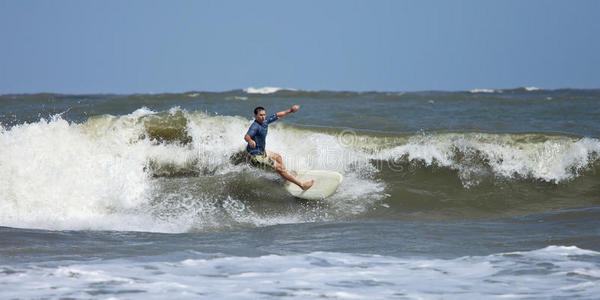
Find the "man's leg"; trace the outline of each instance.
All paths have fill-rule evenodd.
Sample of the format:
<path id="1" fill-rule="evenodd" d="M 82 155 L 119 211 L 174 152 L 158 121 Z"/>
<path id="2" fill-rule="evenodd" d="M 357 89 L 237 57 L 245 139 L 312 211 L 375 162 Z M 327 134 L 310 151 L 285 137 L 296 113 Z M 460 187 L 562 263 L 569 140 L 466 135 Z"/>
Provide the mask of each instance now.
<path id="1" fill-rule="evenodd" d="M 310 188 L 314 183 L 314 180 L 307 181 L 303 183 L 300 181 L 286 170 L 283 164 L 281 156 L 279 154 L 268 151 L 266 151 L 268 157 L 273 159 L 275 163 L 275 169 L 282 177 L 291 182 L 299 186 L 301 189 L 306 190 Z"/>
<path id="2" fill-rule="evenodd" d="M 272 158 L 273 159 L 280 164 L 283 165 L 282 158 L 279 154 L 266 150 L 265 150 L 268 157 Z"/>

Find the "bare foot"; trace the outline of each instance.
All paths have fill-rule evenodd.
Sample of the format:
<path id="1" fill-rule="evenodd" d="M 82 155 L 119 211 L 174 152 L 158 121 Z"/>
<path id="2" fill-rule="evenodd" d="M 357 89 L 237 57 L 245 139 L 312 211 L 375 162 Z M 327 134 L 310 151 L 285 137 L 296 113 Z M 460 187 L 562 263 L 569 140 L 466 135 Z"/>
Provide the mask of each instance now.
<path id="1" fill-rule="evenodd" d="M 314 180 L 310 180 L 312 181 L 308 181 L 303 183 L 301 188 L 303 189 L 301 190 L 307 190 L 314 184 Z"/>

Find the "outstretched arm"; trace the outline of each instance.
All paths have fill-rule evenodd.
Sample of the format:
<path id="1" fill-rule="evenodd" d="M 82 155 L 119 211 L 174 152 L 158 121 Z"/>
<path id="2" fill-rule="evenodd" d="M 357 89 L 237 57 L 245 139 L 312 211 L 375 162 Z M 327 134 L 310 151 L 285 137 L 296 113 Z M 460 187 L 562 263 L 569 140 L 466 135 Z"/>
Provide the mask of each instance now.
<path id="1" fill-rule="evenodd" d="M 297 111 L 300 107 L 299 105 L 295 105 L 290 108 L 290 109 L 282 111 L 281 111 L 277 113 L 276 114 L 278 118 L 281 118 L 289 114 L 289 113 L 293 113 Z"/>

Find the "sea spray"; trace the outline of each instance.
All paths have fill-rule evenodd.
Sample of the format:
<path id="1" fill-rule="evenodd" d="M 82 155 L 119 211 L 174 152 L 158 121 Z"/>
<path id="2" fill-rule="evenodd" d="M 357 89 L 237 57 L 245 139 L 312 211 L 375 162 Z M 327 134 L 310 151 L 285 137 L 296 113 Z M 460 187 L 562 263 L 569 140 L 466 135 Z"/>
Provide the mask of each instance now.
<path id="1" fill-rule="evenodd" d="M 2 224 L 8 226 L 56 229 L 110 229 L 117 230 L 180 231 L 237 226 L 244 223 L 254 226 L 284 222 L 299 222 L 327 218 L 328 213 L 320 213 L 309 207 L 298 215 L 298 209 L 258 216 L 250 208 L 240 212 L 232 209 L 231 203 L 244 203 L 233 198 L 234 190 L 219 190 L 215 193 L 214 185 L 236 186 L 240 184 L 240 175 L 229 175 L 253 173 L 260 181 L 249 186 L 241 182 L 242 190 L 265 189 L 265 181 L 275 183 L 268 189 L 280 187 L 279 178 L 276 174 L 263 174 L 244 164 L 236 165 L 231 162 L 231 156 L 243 149 L 243 135 L 250 121 L 239 117 L 209 116 L 200 112 L 190 113 L 177 108 L 159 114 L 143 107 L 128 115 L 120 116 L 104 115 L 91 118 L 82 124 L 68 122 L 57 116 L 48 121 L 43 119 L 35 123 L 16 125 L 1 135 L 2 150 Z M 331 158 L 320 158 L 312 155 L 320 145 L 336 141 L 334 137 L 304 131 L 274 127 L 271 136 L 273 140 L 271 149 L 283 155 L 290 170 L 301 168 L 331 167 Z M 382 197 L 382 185 L 358 174 L 350 175 L 343 190 L 360 184 L 365 190 L 348 193 L 343 192 L 330 200 L 341 214 L 351 211 L 357 213 Z M 191 176 L 192 182 L 187 183 L 198 187 L 191 196 L 176 192 L 166 192 L 157 182 L 163 177 Z M 282 202 L 293 200 L 289 195 L 281 192 Z M 369 201 L 359 201 L 359 195 L 364 195 Z M 183 209 L 191 203 L 194 210 Z M 300 142 L 308 137 L 312 143 Z M 345 166 L 341 165 L 336 168 L 343 172 Z M 368 161 L 363 164 L 369 170 Z"/>
<path id="2" fill-rule="evenodd" d="M 288 170 L 325 169 L 341 172 L 345 179 L 336 194 L 321 203 L 306 204 L 288 195 L 281 187 L 283 181 L 277 174 L 262 172 L 232 158 L 245 151 L 243 136 L 252 120 L 237 116 L 221 116 L 175 107 L 160 113 L 143 107 L 127 115 L 97 115 L 82 123 L 65 121 L 61 116 L 3 128 L 0 138 L 0 188 L 1 224 L 6 226 L 57 229 L 103 229 L 177 232 L 286 223 L 334 220 L 381 214 L 396 217 L 413 212 L 435 210 L 435 217 L 457 215 L 455 209 L 462 206 L 460 216 L 468 216 L 474 207 L 487 209 L 487 213 L 503 214 L 542 200 L 517 198 L 538 190 L 537 181 L 564 189 L 563 184 L 579 180 L 576 192 L 586 196 L 593 187 L 586 180 L 595 174 L 599 164 L 600 142 L 595 138 L 542 133 L 452 133 L 384 134 L 345 129 L 305 127 L 278 122 L 270 128 L 266 149 L 281 154 Z M 486 195 L 499 193 L 506 182 L 520 186 L 526 193 L 516 191 L 515 204 L 507 205 L 492 200 L 473 206 L 480 190 Z M 426 176 L 417 187 L 412 182 L 416 171 Z M 563 208 L 576 203 L 561 203 L 551 204 Z M 586 203 L 594 199 L 587 196 L 578 200 Z M 451 186 L 454 179 L 460 183 L 460 187 Z M 233 207 L 244 207 L 241 211 L 232 210 Z"/>

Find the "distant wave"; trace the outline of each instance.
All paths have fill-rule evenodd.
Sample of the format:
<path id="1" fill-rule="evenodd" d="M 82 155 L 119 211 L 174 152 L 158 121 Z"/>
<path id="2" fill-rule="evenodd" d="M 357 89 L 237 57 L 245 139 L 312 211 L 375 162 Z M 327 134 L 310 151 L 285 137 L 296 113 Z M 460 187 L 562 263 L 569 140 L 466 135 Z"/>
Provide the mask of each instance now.
<path id="1" fill-rule="evenodd" d="M 509 93 L 513 92 L 513 93 L 532 92 L 541 91 L 545 89 L 533 86 L 521 86 L 523 87 L 512 88 L 514 89 L 509 89 L 501 90 Z"/>
<path id="2" fill-rule="evenodd" d="M 536 91 L 541 90 L 541 88 L 535 87 L 531 86 L 533 87 L 525 87 L 523 88 L 527 91 Z"/>
<path id="3" fill-rule="evenodd" d="M 477 94 L 490 94 L 508 92 L 531 92 L 540 91 L 544 89 L 538 87 L 532 86 L 524 86 L 526 87 L 521 87 L 505 89 L 491 89 L 479 88 L 473 89 L 468 91 L 468 93 Z M 309 91 L 290 88 L 272 87 L 265 87 L 259 88 L 249 87 L 242 90 L 248 94 L 271 94 L 283 91 L 289 91 L 305 93 L 312 93 Z M 330 91 L 328 92 L 341 93 L 348 93 L 348 92 L 334 91 Z M 405 92 L 397 94 L 392 95 L 402 96 Z M 382 93 L 386 93 L 387 96 L 391 95 L 390 92 L 380 92 Z M 364 92 L 350 92 L 360 94 Z M 445 92 L 443 91 L 436 91 L 439 92 Z"/>
<path id="4" fill-rule="evenodd" d="M 270 94 L 275 93 L 281 91 L 298 91 L 295 89 L 290 88 L 270 87 L 265 87 L 259 88 L 249 87 L 243 90 L 249 94 Z"/>
<path id="5" fill-rule="evenodd" d="M 469 93 L 494 93 L 497 91 L 493 89 L 474 89 L 469 91 L 471 92 Z"/>
<path id="6" fill-rule="evenodd" d="M 505 89 L 473 89 L 468 92 L 475 94 L 478 93 L 493 93 L 514 92 L 531 92 L 543 90 L 543 89 L 538 87 L 532 86 L 528 86 L 530 87 L 521 87 Z"/>

